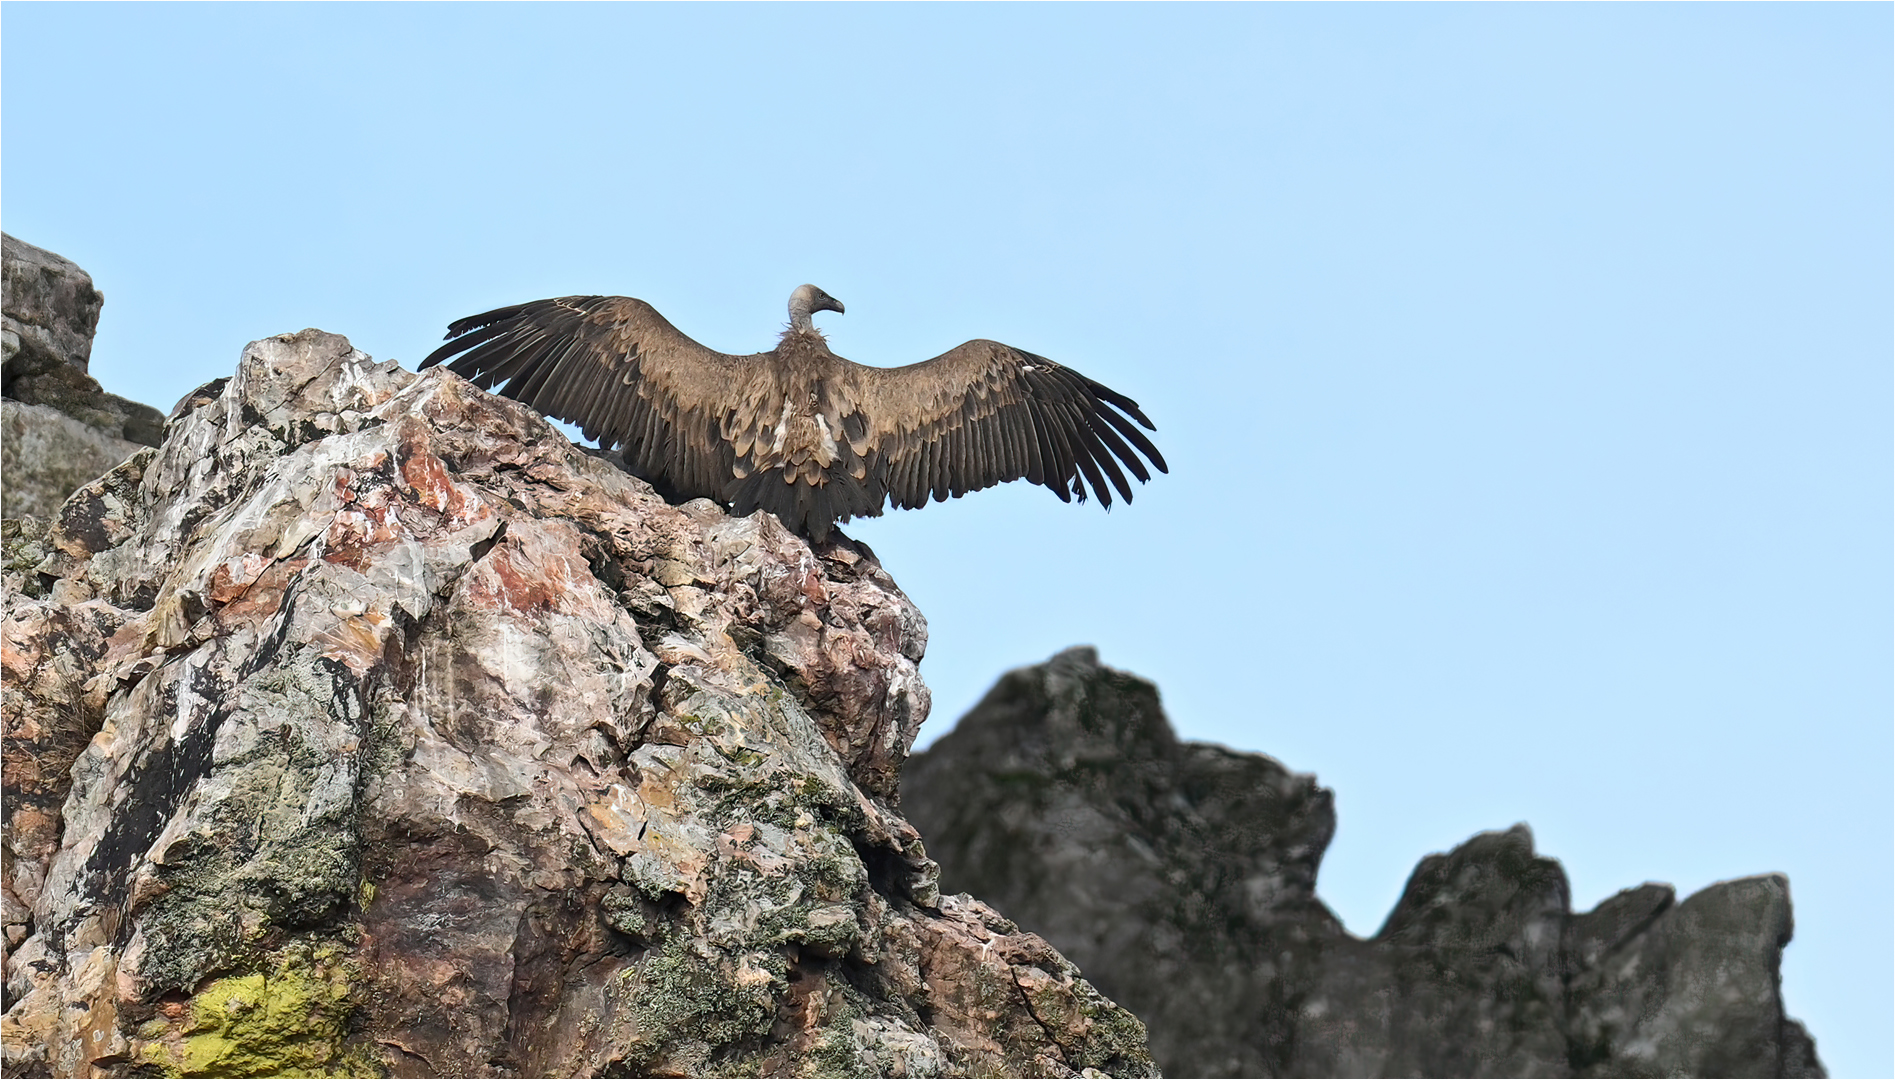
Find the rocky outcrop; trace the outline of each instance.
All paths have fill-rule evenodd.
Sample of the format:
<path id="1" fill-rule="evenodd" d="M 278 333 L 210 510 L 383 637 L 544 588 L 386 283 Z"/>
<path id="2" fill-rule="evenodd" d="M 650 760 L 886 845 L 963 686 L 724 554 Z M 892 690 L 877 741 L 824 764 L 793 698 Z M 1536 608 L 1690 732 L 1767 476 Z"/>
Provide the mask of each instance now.
<path id="1" fill-rule="evenodd" d="M 0 309 L 5 315 L 0 337 L 0 447 L 0 469 L 7 479 L 0 495 L 0 517 L 49 516 L 73 491 L 108 471 L 143 446 L 156 446 L 162 435 L 163 416 L 155 409 L 106 392 L 88 373 L 91 345 L 104 299 L 87 274 L 69 260 L 0 233 Z"/>
<path id="2" fill-rule="evenodd" d="M 1792 935 L 1788 882 L 1779 874 L 1720 883 L 1678 903 L 1668 885 L 1641 885 L 1575 916 L 1560 864 L 1536 854 L 1526 826 L 1476 836 L 1450 853 L 1423 859 L 1383 929 L 1366 942 L 1347 933 L 1314 892 L 1318 865 L 1336 825 L 1331 793 L 1270 758 L 1176 739 L 1151 683 L 1101 666 L 1083 647 L 1005 676 L 956 728 L 909 762 L 903 786 L 905 810 L 921 829 L 949 887 L 971 891 L 1054 944 L 1103 990 L 1148 1023 L 1153 1057 L 1169 1074 L 1198 1076 L 1823 1076 L 1810 1036 L 1784 1013 L 1777 982 L 1781 951 Z"/>
<path id="3" fill-rule="evenodd" d="M 583 454 L 527 408 L 481 392 L 441 368 L 418 376 L 370 360 L 338 336 L 308 331 L 251 344 L 233 377 L 186 396 L 169 420 L 166 439 L 75 494 L 48 528 L 14 523 L 5 539 L 6 1061 L 10 1075 L 1146 1075 L 1152 1070 L 1140 1023 L 1097 993 L 1054 949 L 968 897 L 942 897 L 918 835 L 893 808 L 900 767 L 929 702 L 918 673 L 926 624 L 865 547 L 840 537 L 814 548 L 763 514 L 734 520 L 706 501 L 671 506 L 611 464 Z"/>
<path id="4" fill-rule="evenodd" d="M 4 308 L 3 327 L 9 389 L 15 376 L 14 360 L 35 370 L 59 365 L 72 366 L 82 375 L 88 372 L 91 347 L 104 299 L 84 270 L 63 257 L 0 232 L 0 308 Z"/>

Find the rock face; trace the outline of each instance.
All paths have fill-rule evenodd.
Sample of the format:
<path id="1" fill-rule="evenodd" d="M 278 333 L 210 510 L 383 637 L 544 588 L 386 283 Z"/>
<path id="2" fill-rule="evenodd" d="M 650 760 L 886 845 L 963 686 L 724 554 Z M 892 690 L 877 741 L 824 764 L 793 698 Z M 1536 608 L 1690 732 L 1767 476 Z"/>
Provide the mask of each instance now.
<path id="1" fill-rule="evenodd" d="M 0 516 L 48 518 L 76 489 L 97 478 L 144 447 L 46 405 L 0 399 L 0 471 L 5 472 L 5 487 L 0 492 Z"/>
<path id="2" fill-rule="evenodd" d="M 909 762 L 903 786 L 906 810 L 922 831 L 948 885 L 978 894 L 1070 956 L 1099 988 L 1147 1022 L 1154 1058 L 1170 1074 L 1198 1076 L 1822 1076 L 1812 1040 L 1783 1010 L 1777 981 L 1781 951 L 1792 935 L 1788 882 L 1779 874 L 1720 883 L 1677 904 L 1669 886 L 1647 884 L 1575 916 L 1559 863 L 1536 855 L 1526 826 L 1476 836 L 1452 852 L 1423 859 L 1383 929 L 1366 942 L 1347 933 L 1315 893 L 1316 869 L 1336 827 L 1331 793 L 1269 758 L 1175 739 L 1150 682 L 1100 666 L 1092 650 L 1081 648 L 1006 675 L 955 729 Z"/>
<path id="3" fill-rule="evenodd" d="M 86 272 L 67 259 L 0 232 L 0 307 L 4 307 L 4 340 L 9 384 L 14 377 L 12 366 L 17 352 L 25 365 L 41 369 L 55 363 L 73 366 L 81 375 L 88 372 L 91 345 L 104 299 Z"/>
<path id="4" fill-rule="evenodd" d="M 645 484 L 576 449 L 534 413 L 437 369 L 420 376 L 373 362 L 335 335 L 310 331 L 251 344 L 234 376 L 189 395 L 171 415 L 166 439 L 75 494 L 48 528 L 11 522 L 5 539 L 6 1065 L 12 1075 L 997 1075 L 1151 1074 L 1142 1025 L 1100 995 L 1049 945 L 967 897 L 942 897 L 917 834 L 893 809 L 899 770 L 929 702 L 917 672 L 926 624 L 865 547 L 841 537 L 813 548 L 765 515 L 733 520 L 705 501 L 669 506 Z"/>
<path id="5" fill-rule="evenodd" d="M 0 233 L 0 305 L 5 317 L 0 339 L 0 449 L 7 484 L 0 494 L 0 517 L 50 516 L 73 491 L 108 471 L 143 446 L 157 446 L 162 434 L 163 416 L 155 409 L 105 392 L 88 373 L 91 343 L 104 299 L 86 273 L 68 260 Z"/>

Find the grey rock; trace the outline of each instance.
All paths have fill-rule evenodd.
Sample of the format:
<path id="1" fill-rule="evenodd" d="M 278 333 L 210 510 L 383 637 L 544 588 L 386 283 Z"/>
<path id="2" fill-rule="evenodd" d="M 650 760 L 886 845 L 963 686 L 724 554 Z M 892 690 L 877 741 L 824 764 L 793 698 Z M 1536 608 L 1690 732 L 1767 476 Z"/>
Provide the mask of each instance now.
<path id="1" fill-rule="evenodd" d="M 51 522 L 19 521 L 3 534 L 6 817 L 1 915 L 9 947 L 0 1038 L 9 1075 L 1150 1075 L 1143 1028 L 1045 943 L 966 896 L 941 896 L 928 852 L 893 805 L 898 771 L 929 704 L 918 670 L 927 625 L 866 547 L 839 536 L 814 547 L 763 513 L 735 520 L 705 501 L 670 506 L 641 481 L 576 449 L 530 409 L 480 391 L 443 368 L 416 377 L 314 329 L 250 344 L 235 375 L 185 396 L 163 441 L 73 494 Z"/>
<path id="2" fill-rule="evenodd" d="M 5 485 L 0 490 L 0 517 L 13 518 L 28 516 L 50 518 L 74 491 L 118 465 L 143 447 L 140 443 L 120 438 L 107 429 L 87 424 L 50 406 L 7 400 L 0 402 L 0 461 L 4 461 Z"/>
<path id="3" fill-rule="evenodd" d="M 92 341 L 104 299 L 86 272 L 65 258 L 0 232 L 0 306 L 3 310 L 4 358 L 10 383 L 16 358 L 36 371 L 56 365 L 70 365 L 83 375 L 88 369 Z"/>
<path id="4" fill-rule="evenodd" d="M 1821 1076 L 1823 1071 L 1807 1032 L 1783 1014 L 1777 970 L 1791 930 L 1788 885 L 1779 874 L 1719 883 L 1676 905 L 1670 887 L 1648 883 L 1575 915 L 1560 864 L 1537 854 L 1527 826 L 1478 835 L 1447 854 L 1424 858 L 1381 931 L 1366 941 L 1349 934 L 1315 894 L 1316 870 L 1336 825 L 1330 792 L 1268 757 L 1175 739 L 1149 682 L 1102 666 L 1084 647 L 1005 675 L 974 710 L 904 770 L 904 810 L 921 830 L 948 886 L 978 894 L 1068 955 L 1100 989 L 1147 1022 L 1154 1059 L 1174 1076 Z"/>
<path id="5" fill-rule="evenodd" d="M 163 415 L 153 408 L 106 392 L 88 373 L 91 346 L 103 299 L 85 272 L 65 258 L 0 233 L 0 282 L 4 311 L 3 357 L 0 361 L 0 408 L 4 414 L 4 441 L 0 443 L 0 471 L 6 475 L 0 517 L 50 516 L 69 494 L 122 461 L 141 446 L 156 446 L 162 437 Z"/>
<path id="6" fill-rule="evenodd" d="M 1664 910 L 1641 929 L 1625 935 L 1592 964 L 1580 967 L 1571 982 L 1569 1023 L 1576 1074 L 1588 1076 L 1766 1076 L 1821 1075 L 1812 1040 L 1798 1023 L 1785 1017 L 1779 991 L 1780 956 L 1792 933 L 1789 882 L 1781 873 L 1717 883 Z M 1609 901 L 1579 921 L 1597 925 L 1596 915 L 1614 901 Z"/>

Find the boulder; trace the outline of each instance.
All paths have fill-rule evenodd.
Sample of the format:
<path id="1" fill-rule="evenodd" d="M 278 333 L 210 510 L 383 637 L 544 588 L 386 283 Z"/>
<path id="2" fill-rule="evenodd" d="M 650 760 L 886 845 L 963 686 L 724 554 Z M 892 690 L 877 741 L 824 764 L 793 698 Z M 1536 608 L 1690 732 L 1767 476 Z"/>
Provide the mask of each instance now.
<path id="1" fill-rule="evenodd" d="M 91 346 L 103 299 L 87 274 L 69 260 L 0 233 L 0 307 L 5 317 L 0 339 L 0 449 L 0 466 L 7 479 L 0 497 L 0 518 L 49 517 L 74 490 L 108 471 L 143 446 L 156 446 L 162 437 L 163 415 L 153 408 L 106 392 L 88 373 Z"/>
<path id="2" fill-rule="evenodd" d="M 1811 1038 L 1783 1009 L 1777 972 L 1792 928 L 1787 878 L 1771 875 L 1715 884 L 1678 904 L 1669 886 L 1647 884 L 1574 915 L 1562 867 L 1537 853 L 1526 825 L 1482 835 L 1418 865 L 1386 924 L 1367 941 L 1349 934 L 1315 894 L 1316 871 L 1336 826 L 1331 792 L 1268 757 L 1175 738 L 1152 683 L 1100 665 L 1093 649 L 1079 648 L 1006 675 L 954 729 L 908 763 L 903 784 L 905 811 L 920 828 L 948 886 L 977 894 L 1072 958 L 1101 990 L 1145 1020 L 1154 1059 L 1169 1074 L 1199 1076 L 1822 1076 Z"/>
<path id="3" fill-rule="evenodd" d="M 839 535 L 814 547 L 762 513 L 735 520 L 705 500 L 670 506 L 641 481 L 576 448 L 535 413 L 437 368 L 417 377 L 316 330 L 252 343 L 232 376 L 187 395 L 168 420 L 166 438 L 77 492 L 50 523 L 10 522 L 4 540 L 6 1010 L 0 1035 L 10 1075 L 1152 1075 L 1143 1028 L 1049 946 L 972 898 L 939 894 L 934 863 L 894 804 L 901 765 L 929 704 L 918 672 L 927 625 L 866 547 Z"/>
<path id="4" fill-rule="evenodd" d="M 66 258 L 0 232 L 0 301 L 7 383 L 13 382 L 15 361 L 36 372 L 61 364 L 87 374 L 92 342 L 104 299 L 86 272 Z"/>

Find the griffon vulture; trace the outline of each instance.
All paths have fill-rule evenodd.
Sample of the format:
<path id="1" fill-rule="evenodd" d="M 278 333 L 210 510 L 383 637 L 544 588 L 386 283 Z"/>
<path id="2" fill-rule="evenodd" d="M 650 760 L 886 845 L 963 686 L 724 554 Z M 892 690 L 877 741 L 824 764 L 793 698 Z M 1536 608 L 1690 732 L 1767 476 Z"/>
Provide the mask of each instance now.
<path id="1" fill-rule="evenodd" d="M 1021 478 L 1051 489 L 1063 502 L 1093 494 L 1109 509 L 1113 490 L 1132 501 L 1126 470 L 1142 482 L 1151 479 L 1145 463 L 1167 472 L 1163 457 L 1139 427 L 1156 430 L 1134 400 L 1053 361 L 997 342 L 974 339 L 931 360 L 899 368 L 865 367 L 833 354 L 810 318 L 815 311 L 844 312 L 842 304 L 814 285 L 796 288 L 789 301 L 790 324 L 772 351 L 746 356 L 721 354 L 685 336 L 647 303 L 627 296 L 568 296 L 505 307 L 452 322 L 445 343 L 422 362 L 423 370 L 451 357 L 450 370 L 577 427 L 608 450 L 620 446 L 627 467 L 671 496 L 712 498 L 740 515 L 765 508 L 790 528 L 820 543 L 836 521 L 881 514 L 885 500 L 907 509 Z"/>

